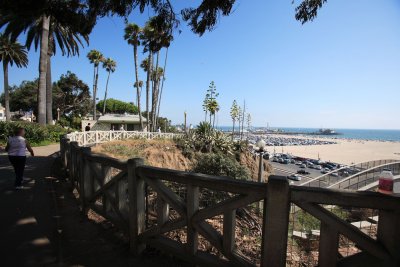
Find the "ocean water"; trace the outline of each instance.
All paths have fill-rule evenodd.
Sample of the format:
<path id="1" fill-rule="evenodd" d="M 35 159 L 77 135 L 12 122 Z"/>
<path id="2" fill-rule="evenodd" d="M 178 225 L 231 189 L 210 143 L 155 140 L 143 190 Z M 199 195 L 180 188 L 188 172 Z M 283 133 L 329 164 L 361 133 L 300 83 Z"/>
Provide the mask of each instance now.
<path id="1" fill-rule="evenodd" d="M 396 130 L 364 129 L 338 129 L 334 128 L 336 129 L 332 129 L 341 134 L 339 135 L 332 135 L 328 137 L 333 138 L 340 138 L 353 139 L 368 140 L 391 141 L 400 141 L 400 130 Z M 280 129 L 286 132 L 292 132 L 311 133 L 316 132 L 320 129 L 316 128 L 298 128 L 282 127 L 277 128 L 270 128 L 273 129 Z M 226 126 L 222 126 L 218 129 L 225 131 L 231 131 L 233 127 Z M 254 127 L 254 129 L 265 128 L 266 127 Z"/>

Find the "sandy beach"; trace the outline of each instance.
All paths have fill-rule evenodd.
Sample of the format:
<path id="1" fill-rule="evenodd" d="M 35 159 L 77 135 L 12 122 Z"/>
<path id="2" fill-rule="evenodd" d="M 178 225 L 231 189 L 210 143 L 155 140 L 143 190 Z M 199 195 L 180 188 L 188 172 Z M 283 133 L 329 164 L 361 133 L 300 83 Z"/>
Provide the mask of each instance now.
<path id="1" fill-rule="evenodd" d="M 322 145 L 291 146 L 276 146 L 274 150 L 278 153 L 284 152 L 298 156 L 317 159 L 318 155 L 321 160 L 330 161 L 343 164 L 347 164 L 363 162 L 374 160 L 389 159 L 396 159 L 400 160 L 400 142 L 378 141 L 372 141 L 328 138 L 319 138 L 299 136 L 292 136 L 286 135 L 283 137 L 289 137 L 326 140 L 337 142 L 336 144 Z M 268 151 L 273 152 L 274 148 L 272 147 L 268 147 Z"/>

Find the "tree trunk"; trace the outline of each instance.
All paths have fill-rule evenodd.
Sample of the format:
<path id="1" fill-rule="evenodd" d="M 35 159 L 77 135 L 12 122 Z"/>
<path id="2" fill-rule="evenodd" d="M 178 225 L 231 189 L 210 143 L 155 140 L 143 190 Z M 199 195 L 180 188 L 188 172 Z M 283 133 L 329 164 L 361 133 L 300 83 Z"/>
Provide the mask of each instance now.
<path id="1" fill-rule="evenodd" d="M 134 55 L 135 73 L 136 84 L 137 102 L 138 112 L 139 114 L 140 128 L 141 132 L 143 129 L 143 124 L 141 110 L 140 96 L 139 83 L 138 69 L 137 52 L 137 44 L 135 44 L 134 47 Z"/>
<path id="2" fill-rule="evenodd" d="M 161 101 L 162 95 L 164 84 L 166 70 L 168 55 L 168 47 L 166 50 L 166 54 L 164 63 L 163 74 L 161 86 L 161 88 L 159 92 L 158 103 L 157 113 L 157 117 L 159 117 Z"/>
<path id="3" fill-rule="evenodd" d="M 158 91 L 159 83 L 158 73 L 159 63 L 159 50 L 157 53 L 156 62 L 155 73 L 153 89 L 152 96 L 152 131 L 155 132 L 157 127 L 157 116 L 156 118 L 157 110 L 156 112 L 157 106 Z"/>
<path id="4" fill-rule="evenodd" d="M 235 120 L 233 120 L 233 124 L 232 133 L 232 141 L 234 138 L 235 124 Z"/>
<path id="5" fill-rule="evenodd" d="M 108 71 L 108 74 L 106 84 L 105 93 L 103 103 L 103 115 L 105 114 L 106 110 L 106 102 L 107 98 L 108 86 L 110 74 L 110 71 Z"/>
<path id="6" fill-rule="evenodd" d="M 147 131 L 151 130 L 150 129 L 150 117 L 149 106 L 150 88 L 151 77 L 152 67 L 152 53 L 153 52 L 149 51 L 148 62 L 147 78 L 146 85 L 146 107 Z"/>
<path id="7" fill-rule="evenodd" d="M 10 102 L 9 96 L 9 92 L 8 75 L 8 62 L 4 61 L 3 60 L 3 64 L 4 82 L 4 88 L 5 106 L 5 111 L 6 121 L 11 121 L 10 108 L 9 102 Z"/>
<path id="8" fill-rule="evenodd" d="M 97 91 L 98 75 L 98 71 L 99 67 L 98 64 L 95 68 L 95 73 L 96 71 L 95 78 L 93 94 L 93 120 L 96 120 L 97 119 L 96 112 L 97 111 L 96 106 L 96 99 Z"/>
<path id="9" fill-rule="evenodd" d="M 51 67 L 51 56 L 52 55 L 48 54 L 47 59 L 47 63 L 46 82 L 46 114 L 47 124 L 53 125 L 53 115 L 52 110 L 53 110 L 52 91 L 52 86 Z"/>
<path id="10" fill-rule="evenodd" d="M 215 129 L 215 123 L 216 113 L 214 113 L 213 118 L 213 129 Z"/>
<path id="11" fill-rule="evenodd" d="M 243 136 L 243 132 L 244 126 L 245 118 L 246 104 L 244 100 L 244 105 L 242 115 L 242 123 L 240 135 L 240 139 L 241 141 Z"/>
<path id="12" fill-rule="evenodd" d="M 48 54 L 49 34 L 49 30 L 50 18 L 44 15 L 42 19 L 42 29 L 40 45 L 40 49 L 39 72 L 39 77 L 38 100 L 38 116 L 37 120 L 40 125 L 46 125 L 46 83 L 47 61 Z"/>
<path id="13" fill-rule="evenodd" d="M 95 100 L 96 102 L 95 98 L 94 93 L 95 95 L 95 84 L 96 70 L 96 66 L 94 65 L 93 77 L 92 92 L 93 94 L 92 105 L 95 105 Z M 94 116 L 95 110 L 96 109 L 92 110 L 93 114 L 93 118 L 94 120 Z"/>

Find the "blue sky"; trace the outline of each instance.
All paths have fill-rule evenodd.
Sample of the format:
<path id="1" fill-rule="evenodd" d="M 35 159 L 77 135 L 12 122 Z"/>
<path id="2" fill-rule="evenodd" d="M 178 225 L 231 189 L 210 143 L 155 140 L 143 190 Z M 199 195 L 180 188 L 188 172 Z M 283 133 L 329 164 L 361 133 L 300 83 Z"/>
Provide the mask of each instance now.
<path id="1" fill-rule="evenodd" d="M 161 115 L 172 119 L 173 123 L 182 123 L 183 111 L 187 111 L 189 123 L 196 124 L 203 119 L 202 102 L 210 81 L 214 81 L 220 94 L 219 99 L 221 110 L 218 115 L 218 125 L 231 125 L 229 110 L 234 99 L 241 103 L 245 100 L 255 126 L 296 127 L 312 127 L 384 129 L 400 129 L 400 33 L 400 2 L 396 0 L 329 0 L 314 21 L 303 25 L 294 19 L 294 9 L 299 0 L 293 5 L 291 0 L 257 1 L 238 0 L 231 16 L 222 18 L 214 31 L 198 38 L 182 21 L 181 26 L 182 33 L 176 37 L 170 48 L 161 111 Z M 97 49 L 117 61 L 117 68 L 110 81 L 108 96 L 126 101 L 133 101 L 134 66 L 132 49 L 123 39 L 124 24 L 122 18 L 112 17 L 99 20 L 90 37 L 90 45 L 81 50 L 80 57 L 67 58 L 57 54 L 52 61 L 54 79 L 69 70 L 75 73 L 91 87 L 93 70 L 85 56 L 90 49 Z M 29 54 L 30 63 L 27 69 L 10 69 L 9 84 L 18 84 L 23 80 L 32 79 L 38 76 L 38 63 L 39 53 L 32 50 Z M 150 13 L 141 15 L 136 12 L 129 17 L 129 21 L 143 26 Z M 103 98 L 107 72 L 101 70 L 99 80 L 99 97 Z M 145 75 L 141 72 L 140 78 L 145 81 Z M 145 56 L 140 54 L 140 60 Z"/>

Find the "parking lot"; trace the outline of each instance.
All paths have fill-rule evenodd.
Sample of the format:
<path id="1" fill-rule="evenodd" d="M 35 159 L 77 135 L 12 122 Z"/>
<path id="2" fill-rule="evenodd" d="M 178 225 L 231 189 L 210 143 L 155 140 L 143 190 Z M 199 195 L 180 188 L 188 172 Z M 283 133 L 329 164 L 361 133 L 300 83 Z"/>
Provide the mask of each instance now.
<path id="1" fill-rule="evenodd" d="M 297 164 L 293 163 L 294 160 L 289 157 L 289 160 L 283 161 L 282 159 L 286 158 L 286 156 L 279 155 L 275 156 L 275 160 L 271 157 L 269 161 L 274 170 L 274 175 L 289 176 L 295 174 L 302 179 L 300 181 L 296 181 L 292 179 L 289 179 L 290 183 L 294 185 L 299 185 L 311 180 L 322 175 L 330 170 L 327 169 L 323 172 L 325 168 L 321 166 L 315 165 L 313 166 L 317 166 L 322 169 L 316 169 L 307 164 L 307 160 L 302 161 L 305 163 L 302 167 L 298 164 L 302 163 L 296 160 Z M 333 174 L 336 176 L 331 175 L 327 176 L 323 181 L 319 181 L 317 186 L 324 187 L 339 180 L 344 177 L 338 176 L 336 177 L 337 174 Z M 308 173 L 306 174 L 298 174 L 299 169 Z"/>

